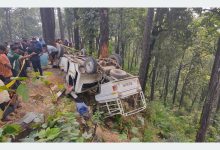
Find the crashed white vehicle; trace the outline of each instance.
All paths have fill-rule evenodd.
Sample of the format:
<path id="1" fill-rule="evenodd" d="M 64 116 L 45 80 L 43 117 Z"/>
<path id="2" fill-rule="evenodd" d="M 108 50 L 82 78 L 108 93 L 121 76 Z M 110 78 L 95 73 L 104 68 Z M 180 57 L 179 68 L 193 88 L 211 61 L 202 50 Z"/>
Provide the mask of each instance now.
<path id="1" fill-rule="evenodd" d="M 66 54 L 60 59 L 60 63 L 59 65 L 60 69 L 66 72 L 66 83 L 68 87 L 71 87 L 71 95 L 82 93 L 89 90 L 95 90 L 96 92 L 95 99 L 98 104 L 100 110 L 104 112 L 106 116 L 112 116 L 118 114 L 122 115 L 127 116 L 140 112 L 146 108 L 146 103 L 145 98 L 140 85 L 138 77 L 130 74 L 122 70 L 120 66 L 121 64 L 121 60 L 120 56 L 116 54 L 112 55 L 108 58 L 101 59 L 95 60 L 94 58 L 83 55 L 77 54 Z"/>
<path id="2" fill-rule="evenodd" d="M 102 75 L 101 74 L 94 71 L 95 69 L 96 71 L 96 65 L 90 63 L 96 63 L 94 59 L 92 57 L 88 57 L 80 55 L 68 55 L 64 54 L 60 61 L 60 69 L 66 72 L 66 82 L 67 86 L 72 87 L 74 94 L 78 94 L 98 87 L 98 82 L 102 79 Z"/>

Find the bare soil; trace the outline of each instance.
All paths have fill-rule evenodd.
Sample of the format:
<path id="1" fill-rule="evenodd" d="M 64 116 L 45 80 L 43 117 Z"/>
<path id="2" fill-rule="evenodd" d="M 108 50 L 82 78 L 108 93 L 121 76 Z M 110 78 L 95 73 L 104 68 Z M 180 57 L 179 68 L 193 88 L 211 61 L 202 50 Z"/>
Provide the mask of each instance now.
<path id="1" fill-rule="evenodd" d="M 50 88 L 47 86 L 41 81 L 39 79 L 35 81 L 34 82 L 30 76 L 26 82 L 28 87 L 29 99 L 27 102 L 21 100 L 21 98 L 19 98 L 19 101 L 22 107 L 16 109 L 16 110 L 14 113 L 10 114 L 9 119 L 13 121 L 7 122 L 0 122 L 0 127 L 5 124 L 13 123 L 17 122 L 22 118 L 24 117 L 26 113 L 31 112 L 43 113 L 46 116 L 51 112 L 53 107 L 54 107 L 54 103 L 52 101 L 52 97 L 50 92 Z M 64 82 L 64 74 L 60 71 L 57 69 L 52 69 L 54 68 L 45 70 L 47 72 L 52 72 L 52 75 L 48 76 L 47 76 L 45 80 L 47 80 L 53 84 L 52 86 L 55 85 L 63 84 Z"/>

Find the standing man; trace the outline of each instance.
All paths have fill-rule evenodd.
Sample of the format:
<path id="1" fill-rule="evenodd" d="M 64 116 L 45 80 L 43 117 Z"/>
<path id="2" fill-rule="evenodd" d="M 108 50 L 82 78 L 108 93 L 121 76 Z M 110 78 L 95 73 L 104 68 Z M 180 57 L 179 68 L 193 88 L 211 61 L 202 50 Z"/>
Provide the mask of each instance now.
<path id="1" fill-rule="evenodd" d="M 22 54 L 23 56 L 28 55 L 27 49 L 28 47 L 28 40 L 24 38 L 23 38 L 21 43 L 20 44 L 20 48 L 22 52 Z M 30 63 L 29 59 L 25 59 L 25 64 L 23 70 L 21 72 L 20 76 L 23 77 L 27 77 L 27 68 L 30 67 Z"/>
<path id="2" fill-rule="evenodd" d="M 40 56 L 41 52 L 42 54 L 42 47 L 39 41 L 36 40 L 36 38 L 32 38 L 31 45 L 29 48 L 29 54 L 33 55 L 32 56 L 30 59 L 30 60 L 32 63 L 33 68 L 35 72 L 38 72 L 39 71 L 41 76 L 43 76 L 43 72 L 41 67 Z"/>
<path id="3" fill-rule="evenodd" d="M 20 50 L 19 47 L 15 46 L 12 45 L 10 50 L 8 54 L 7 55 L 8 59 L 9 58 L 13 71 L 12 69 L 13 75 L 13 76 L 17 76 L 19 72 L 20 69 L 22 69 L 20 75 L 20 77 L 27 77 L 26 68 L 25 64 L 27 63 L 25 62 L 23 69 L 21 67 L 22 61 L 27 58 L 30 58 L 32 55 L 23 54 L 25 55 L 23 56 L 19 54 Z"/>
<path id="4" fill-rule="evenodd" d="M 44 38 L 39 38 L 39 42 L 41 45 L 42 47 L 45 43 L 46 44 L 44 40 L 42 39 Z"/>
<path id="5" fill-rule="evenodd" d="M 12 103 L 11 101 L 10 103 L 11 99 L 9 95 L 8 91 L 5 90 L 0 92 L 0 110 L 4 112 L 1 117 L 0 119 L 3 121 L 9 121 L 11 120 L 6 117 L 11 113 L 15 111 L 14 110 L 18 107 L 17 95 L 15 94 L 13 94 Z M 0 45 L 0 86 L 3 86 L 7 84 L 11 81 L 10 79 L 12 76 L 12 70 L 11 72 L 12 67 L 8 58 L 6 55 L 6 48 L 2 45 Z M 14 89 L 13 87 L 10 88 Z"/>
<path id="6" fill-rule="evenodd" d="M 12 67 L 8 58 L 6 55 L 6 53 L 7 49 L 2 45 L 0 45 L 0 78 L 4 83 L 5 84 L 9 83 L 10 81 L 10 77 L 14 76 L 13 75 L 11 70 L 12 68 Z"/>

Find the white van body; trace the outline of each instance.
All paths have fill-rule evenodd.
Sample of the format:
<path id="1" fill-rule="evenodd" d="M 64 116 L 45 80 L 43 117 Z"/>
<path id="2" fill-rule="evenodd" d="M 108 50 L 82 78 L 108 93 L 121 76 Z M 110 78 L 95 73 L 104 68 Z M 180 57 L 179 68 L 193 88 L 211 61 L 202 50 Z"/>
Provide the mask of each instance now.
<path id="1" fill-rule="evenodd" d="M 61 57 L 60 60 L 59 65 L 60 69 L 64 71 L 65 72 L 67 72 L 68 68 L 68 58 L 66 57 Z"/>
<path id="2" fill-rule="evenodd" d="M 80 59 L 76 58 L 71 58 L 68 56 L 66 56 L 64 59 L 63 59 L 61 60 L 64 65 L 63 64 L 65 73 L 67 71 L 66 77 L 66 81 L 67 85 L 72 86 L 74 86 L 73 91 L 74 92 L 77 94 L 85 92 L 89 90 L 94 89 L 98 87 L 98 82 L 102 79 L 102 75 L 98 73 L 93 74 L 89 74 L 85 72 L 84 68 L 82 66 L 83 60 L 85 60 L 84 58 Z M 68 60 L 67 62 L 65 58 L 68 58 L 66 59 Z"/>
<path id="3" fill-rule="evenodd" d="M 146 101 L 140 85 L 138 77 L 132 75 L 128 73 L 126 77 L 122 79 L 118 79 L 114 77 L 109 74 L 110 70 L 117 68 L 113 65 L 107 65 L 105 66 L 98 62 L 99 68 L 96 73 L 86 73 L 83 65 L 87 57 L 83 55 L 84 56 L 67 55 L 65 54 L 60 60 L 60 69 L 67 73 L 66 76 L 66 84 L 73 89 L 71 93 L 76 94 L 82 93 L 89 90 L 100 89 L 96 91 L 95 100 L 105 112 L 107 116 L 112 116 L 118 114 L 122 115 L 127 116 L 138 113 L 146 108 Z M 132 109 L 127 109 L 130 104 Z M 99 62 L 99 60 L 96 61 Z"/>

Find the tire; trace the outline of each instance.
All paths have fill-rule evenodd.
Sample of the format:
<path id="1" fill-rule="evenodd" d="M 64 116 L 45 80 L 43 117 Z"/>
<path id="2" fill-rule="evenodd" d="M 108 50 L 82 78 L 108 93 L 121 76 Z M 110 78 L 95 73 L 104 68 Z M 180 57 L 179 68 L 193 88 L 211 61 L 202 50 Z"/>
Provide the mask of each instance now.
<path id="1" fill-rule="evenodd" d="M 87 73 L 91 74 L 96 73 L 97 69 L 97 64 L 96 60 L 92 57 L 88 57 L 84 63 L 84 65 L 86 73 Z"/>
<path id="2" fill-rule="evenodd" d="M 120 55 L 118 54 L 115 54 L 111 55 L 108 57 L 114 60 L 116 60 L 117 63 L 121 66 L 122 66 L 122 59 Z"/>
<path id="3" fill-rule="evenodd" d="M 110 75 L 118 79 L 122 79 L 126 77 L 127 77 L 127 73 L 125 71 L 118 69 L 113 69 L 110 71 Z"/>
<path id="4" fill-rule="evenodd" d="M 61 45 L 61 49 L 59 57 L 63 57 L 64 53 L 64 49 Z"/>

